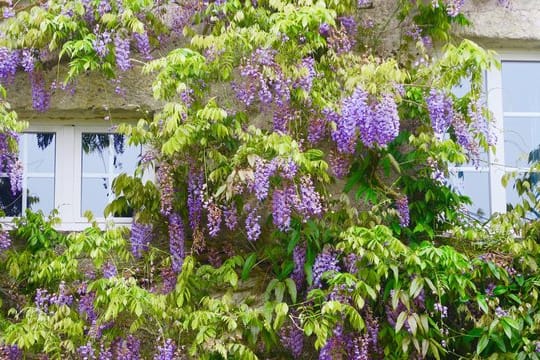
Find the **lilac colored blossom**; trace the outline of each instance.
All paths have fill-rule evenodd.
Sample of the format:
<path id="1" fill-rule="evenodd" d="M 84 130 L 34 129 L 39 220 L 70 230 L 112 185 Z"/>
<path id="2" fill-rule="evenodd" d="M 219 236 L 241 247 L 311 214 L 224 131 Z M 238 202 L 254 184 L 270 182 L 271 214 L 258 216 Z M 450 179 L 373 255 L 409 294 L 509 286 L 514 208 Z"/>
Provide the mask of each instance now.
<path id="1" fill-rule="evenodd" d="M 379 331 L 380 327 L 378 319 L 374 316 L 372 310 L 369 308 L 367 308 L 365 316 L 364 315 L 366 325 L 368 338 L 367 339 L 373 353 L 380 354 L 382 350 L 379 345 L 378 339 L 379 335 Z"/>
<path id="2" fill-rule="evenodd" d="M 210 237 L 216 237 L 219 232 L 221 228 L 222 218 L 222 211 L 216 203 L 210 202 L 205 205 L 207 212 L 207 224 L 208 230 Z"/>
<path id="3" fill-rule="evenodd" d="M 341 356 L 342 351 L 343 353 L 344 342 L 345 340 L 342 326 L 338 326 L 334 329 L 332 337 L 328 338 L 326 343 L 321 349 L 319 353 L 319 360 L 333 360 Z"/>
<path id="4" fill-rule="evenodd" d="M 46 289 L 37 288 L 34 302 L 37 308 L 42 311 L 46 313 L 48 312 L 48 308 L 50 303 L 50 295 Z"/>
<path id="5" fill-rule="evenodd" d="M 302 60 L 301 64 L 301 68 L 307 73 L 299 79 L 295 85 L 299 87 L 308 93 L 310 92 L 313 84 L 313 80 L 316 78 L 317 74 L 315 67 L 315 61 L 313 57 L 307 57 Z"/>
<path id="6" fill-rule="evenodd" d="M 331 29 L 331 26 L 327 23 L 322 23 L 319 27 L 319 34 L 324 37 L 328 37 L 330 33 Z"/>
<path id="7" fill-rule="evenodd" d="M 310 120 L 308 130 L 307 139 L 310 144 L 316 144 L 324 138 L 326 134 L 326 129 L 327 121 L 325 115 L 320 117 L 316 117 Z"/>
<path id="8" fill-rule="evenodd" d="M 199 170 L 192 166 L 188 174 L 187 193 L 187 203 L 189 218 L 189 222 L 193 231 L 200 226 L 201 220 L 203 204 L 203 195 L 204 177 L 203 172 Z"/>
<path id="9" fill-rule="evenodd" d="M 288 106 L 280 106 L 275 109 L 273 116 L 273 127 L 274 131 L 282 133 L 287 133 L 288 124 L 297 118 L 297 114 L 295 110 Z"/>
<path id="10" fill-rule="evenodd" d="M 164 343 L 164 344 L 158 346 L 157 348 L 157 352 L 152 359 L 157 360 L 174 360 L 175 358 L 176 346 L 173 340 L 171 339 L 167 339 Z"/>
<path id="11" fill-rule="evenodd" d="M 357 23 L 354 17 L 352 16 L 343 16 L 338 18 L 338 19 L 340 23 L 346 31 L 347 33 L 352 35 L 356 33 L 357 29 Z M 366 1 L 364 0 L 359 0 L 359 2 L 362 1 Z"/>
<path id="12" fill-rule="evenodd" d="M 19 60 L 19 54 L 17 51 L 13 51 L 5 47 L 0 47 L 0 79 L 4 84 L 12 81 L 16 73 Z"/>
<path id="13" fill-rule="evenodd" d="M 111 37 L 111 33 L 107 31 L 105 31 L 101 33 L 97 33 L 96 38 L 93 42 L 93 45 L 94 49 L 100 58 L 104 58 L 109 52 L 109 46 L 108 46 L 111 42 L 112 41 Z"/>
<path id="14" fill-rule="evenodd" d="M 358 272 L 358 260 L 359 260 L 358 256 L 354 253 L 349 253 L 351 254 L 346 255 L 343 260 L 345 269 L 348 272 L 354 274 Z"/>
<path id="15" fill-rule="evenodd" d="M 493 146 L 497 143 L 497 137 L 495 132 L 483 112 L 484 109 L 482 105 L 479 100 L 476 101 L 471 101 L 468 106 L 468 115 L 471 120 L 472 124 L 472 131 L 483 134 L 486 139 L 488 145 Z"/>
<path id="16" fill-rule="evenodd" d="M 322 283 L 322 278 L 324 273 L 331 272 L 340 272 L 340 267 L 336 255 L 330 248 L 325 248 L 316 258 L 312 268 L 313 284 L 313 288 L 321 288 L 323 284 Z"/>
<path id="17" fill-rule="evenodd" d="M 280 171 L 280 175 L 285 179 L 292 180 L 296 175 L 298 171 L 298 165 L 291 159 L 280 159 L 279 163 L 278 161 Z"/>
<path id="18" fill-rule="evenodd" d="M 256 197 L 260 201 L 264 200 L 268 195 L 270 184 L 270 179 L 275 173 L 277 169 L 277 163 L 272 161 L 266 161 L 260 158 L 257 158 L 255 165 L 254 179 L 252 187 Z"/>
<path id="19" fill-rule="evenodd" d="M 446 11 L 450 17 L 456 17 L 460 12 L 463 6 L 464 6 L 465 0 L 445 0 Z"/>
<path id="20" fill-rule="evenodd" d="M 509 312 L 508 311 L 503 309 L 499 306 L 495 309 L 495 316 L 498 318 L 504 317 L 508 316 Z"/>
<path id="21" fill-rule="evenodd" d="M 50 93 L 46 89 L 45 84 L 45 80 L 42 72 L 38 71 L 34 71 L 29 74 L 31 86 L 32 97 L 33 107 L 36 111 L 41 112 L 48 110 L 50 103 Z"/>
<path id="22" fill-rule="evenodd" d="M 11 18 L 16 16 L 15 11 L 12 6 L 7 6 L 2 9 L 3 11 L 3 18 L 6 19 Z"/>
<path id="23" fill-rule="evenodd" d="M 134 220 L 132 223 L 130 240 L 131 246 L 131 252 L 135 258 L 141 258 L 144 252 L 148 251 L 150 241 L 151 241 L 153 233 L 152 226 L 149 224 L 142 224 Z"/>
<path id="24" fill-rule="evenodd" d="M 162 293 L 167 294 L 174 290 L 177 282 L 177 274 L 171 269 L 173 268 L 164 268 L 161 270 L 162 286 L 162 290 L 161 288 Z"/>
<path id="25" fill-rule="evenodd" d="M 137 49 L 142 56 L 144 60 L 152 60 L 151 49 L 148 34 L 145 32 L 141 33 L 134 33 L 133 36 L 136 42 Z"/>
<path id="26" fill-rule="evenodd" d="M 353 360 L 368 360 L 370 359 L 369 354 L 369 344 L 366 333 L 364 335 L 356 337 L 352 340 L 353 344 L 352 345 L 352 350 L 350 359 Z"/>
<path id="27" fill-rule="evenodd" d="M 204 6 L 209 2 L 205 2 L 198 0 L 183 0 L 180 6 L 171 12 L 172 16 L 172 20 L 171 29 L 175 32 L 181 34 L 185 26 L 189 25 L 193 16 L 199 11 L 202 10 L 202 6 Z"/>
<path id="28" fill-rule="evenodd" d="M 461 115 L 457 116 L 454 116 L 452 124 L 456 138 L 458 144 L 462 146 L 467 152 L 469 157 L 477 167 L 479 163 L 479 158 L 480 154 L 478 145 L 475 141 L 471 132 L 468 125 Z"/>
<path id="29" fill-rule="evenodd" d="M 238 223 L 238 216 L 236 207 L 232 203 L 231 205 L 226 207 L 223 211 L 223 215 L 225 222 L 226 227 L 230 230 L 234 230 L 236 227 Z"/>
<path id="30" fill-rule="evenodd" d="M 87 344 L 79 346 L 77 349 L 77 353 L 79 356 L 81 360 L 92 360 L 96 359 L 93 347 L 92 346 L 91 342 L 88 342 Z"/>
<path id="31" fill-rule="evenodd" d="M 95 322 L 97 319 L 97 314 L 94 308 L 95 292 L 88 292 L 86 284 L 82 284 L 78 291 L 80 295 L 78 307 L 78 311 L 80 315 L 86 317 L 87 321 L 91 323 Z"/>
<path id="32" fill-rule="evenodd" d="M 439 313 L 442 319 L 447 318 L 448 314 L 448 307 L 443 305 L 440 303 L 435 303 L 434 306 L 434 310 Z"/>
<path id="33" fill-rule="evenodd" d="M 109 261 L 102 266 L 102 269 L 103 277 L 107 279 L 117 276 L 118 273 L 115 264 Z"/>
<path id="34" fill-rule="evenodd" d="M 379 146 L 384 146 L 391 142 L 398 136 L 400 123 L 396 103 L 394 97 L 390 94 L 384 94 L 375 107 L 373 115 L 373 124 L 376 129 L 376 141 Z"/>
<path id="35" fill-rule="evenodd" d="M 316 191 L 312 181 L 308 176 L 303 176 L 300 181 L 300 196 L 298 202 L 296 205 L 298 212 L 304 216 L 304 219 L 307 219 L 313 216 L 321 215 L 323 211 L 320 194 Z"/>
<path id="36" fill-rule="evenodd" d="M 250 209 L 249 206 L 246 206 L 246 211 L 248 214 L 245 223 L 245 227 L 247 235 L 247 239 L 252 242 L 257 240 L 261 234 L 261 229 L 260 220 L 261 216 L 257 212 L 257 208 Z"/>
<path id="37" fill-rule="evenodd" d="M 304 335 L 302 329 L 298 327 L 293 324 L 282 327 L 280 331 L 281 342 L 286 349 L 290 351 L 294 358 L 297 359 L 301 357 L 303 351 L 304 339 Z"/>
<path id="38" fill-rule="evenodd" d="M 158 168 L 157 173 L 157 178 L 158 182 L 161 192 L 161 207 L 160 212 L 163 216 L 167 216 L 171 214 L 173 208 L 174 192 L 174 186 L 173 169 L 171 165 L 167 162 L 162 162 Z"/>
<path id="39" fill-rule="evenodd" d="M 21 53 L 21 65 L 24 71 L 29 73 L 34 71 L 35 63 L 34 50 L 32 49 L 23 49 Z"/>
<path id="40" fill-rule="evenodd" d="M 358 128 L 360 131 L 360 135 L 364 143 L 368 146 L 373 142 L 375 136 L 371 135 L 374 130 L 369 122 L 371 119 L 369 106 L 367 103 L 367 93 L 358 86 L 354 91 L 352 95 L 346 98 L 342 102 L 342 113 L 340 117 L 335 118 L 336 124 L 336 130 L 332 132 L 332 137 L 336 144 L 337 148 L 340 153 L 352 154 L 355 150 L 358 137 Z"/>
<path id="41" fill-rule="evenodd" d="M 10 360 L 22 360 L 23 358 L 23 354 L 21 349 L 16 345 L 14 345 L 0 344 L 0 357 L 1 359 Z"/>
<path id="42" fill-rule="evenodd" d="M 178 214 L 174 213 L 169 216 L 169 225 L 168 225 L 171 259 L 172 268 L 175 273 L 180 273 L 182 268 L 183 262 L 185 255 L 184 243 L 185 239 L 184 226 L 182 218 Z"/>
<path id="43" fill-rule="evenodd" d="M 111 349 L 104 346 L 104 344 L 101 344 L 100 349 L 99 358 L 97 359 L 102 360 L 113 360 L 113 354 Z"/>
<path id="44" fill-rule="evenodd" d="M 340 153 L 336 151 L 332 151 L 329 155 L 328 161 L 330 166 L 330 169 L 332 173 L 336 178 L 341 179 L 345 178 L 349 172 L 351 164 L 351 159 L 350 155 Z"/>
<path id="45" fill-rule="evenodd" d="M 400 196 L 395 202 L 398 213 L 400 224 L 402 227 L 406 227 L 409 225 L 410 221 L 408 199 L 406 196 Z"/>
<path id="46" fill-rule="evenodd" d="M 112 8 L 110 3 L 109 0 L 100 0 L 98 7 L 98 13 L 100 17 L 102 17 L 106 14 L 110 12 L 111 12 Z"/>
<path id="47" fill-rule="evenodd" d="M 444 133 L 445 134 L 452 122 L 454 114 L 452 98 L 440 91 L 435 89 L 431 89 L 430 94 L 426 101 L 431 121 L 432 127 L 436 136 L 441 140 Z"/>
<path id="48" fill-rule="evenodd" d="M 59 288 L 57 293 L 51 295 L 50 300 L 49 298 L 50 303 L 59 306 L 69 306 L 71 305 L 73 301 L 73 297 L 69 292 L 64 281 L 63 281 L 59 284 Z"/>
<path id="49" fill-rule="evenodd" d="M 6 250 L 11 246 L 11 239 L 8 233 L 8 232 L 0 230 L 0 253 L 1 253 Z"/>
<path id="50" fill-rule="evenodd" d="M 272 198 L 272 208 L 273 222 L 276 227 L 281 231 L 287 231 L 290 229 L 291 217 L 292 205 L 289 198 L 288 193 L 284 190 L 280 190 L 276 189 L 273 193 Z"/>
<path id="51" fill-rule="evenodd" d="M 291 276 L 296 285 L 297 291 L 300 291 L 303 287 L 305 283 L 305 274 L 304 269 L 306 258 L 306 248 L 305 244 L 297 244 L 293 251 L 293 257 L 294 267 Z"/>
<path id="52" fill-rule="evenodd" d="M 17 196 L 22 190 L 22 183 L 23 171 L 22 164 L 18 159 L 18 154 L 11 145 L 18 143 L 19 137 L 15 132 L 7 131 L 0 133 L 0 172 L 7 173 L 10 180 L 10 188 L 12 195 Z"/>
<path id="53" fill-rule="evenodd" d="M 140 360 L 140 341 L 132 335 L 128 335 L 125 339 L 117 338 L 111 345 L 112 354 L 115 359 L 130 360 Z"/>
<path id="54" fill-rule="evenodd" d="M 116 63 L 117 67 L 122 71 L 126 71 L 130 69 L 132 65 L 130 61 L 130 43 L 129 39 L 122 38 L 120 35 L 117 35 L 114 40 L 115 49 Z"/>

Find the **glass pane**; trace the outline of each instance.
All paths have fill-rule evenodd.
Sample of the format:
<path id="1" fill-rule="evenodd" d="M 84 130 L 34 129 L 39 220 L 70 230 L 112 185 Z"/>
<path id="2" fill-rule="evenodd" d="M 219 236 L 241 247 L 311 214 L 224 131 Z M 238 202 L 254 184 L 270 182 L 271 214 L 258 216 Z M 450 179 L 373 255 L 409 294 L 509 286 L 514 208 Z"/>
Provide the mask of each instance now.
<path id="1" fill-rule="evenodd" d="M 471 205 L 467 205 L 467 209 L 474 215 L 480 218 L 486 218 L 490 216 L 491 212 L 490 206 L 489 183 L 489 173 L 487 172 L 458 171 L 451 175 L 449 180 L 450 186 L 460 194 L 467 196 L 471 199 L 472 203 Z"/>
<path id="2" fill-rule="evenodd" d="M 141 147 L 137 146 L 127 145 L 125 137 L 122 135 L 113 135 L 114 149 L 113 165 L 115 174 L 124 173 L 133 174 L 138 163 L 139 158 L 141 153 Z"/>
<path id="3" fill-rule="evenodd" d="M 24 146 L 26 146 L 26 150 L 27 162 L 25 171 L 28 173 L 54 173 L 55 167 L 55 133 L 29 133 L 24 135 L 23 140 Z"/>
<path id="4" fill-rule="evenodd" d="M 97 217 L 104 217 L 104 208 L 108 202 L 109 190 L 108 178 L 82 178 L 81 215 L 83 215 L 85 211 L 90 210 Z"/>
<path id="5" fill-rule="evenodd" d="M 82 136 L 82 163 L 83 173 L 107 173 L 109 170 L 109 154 L 110 156 L 109 147 L 110 140 L 109 138 L 109 134 L 85 133 Z"/>
<path id="6" fill-rule="evenodd" d="M 4 212 L 6 216 L 20 216 L 22 213 L 22 193 L 14 195 L 12 194 L 10 184 L 9 178 L 4 177 L 0 177 L 0 210 Z"/>
<path id="7" fill-rule="evenodd" d="M 537 85 L 540 83 L 540 62 L 502 62 L 503 108 L 504 112 L 540 112 L 540 86 Z"/>
<path id="8" fill-rule="evenodd" d="M 505 117 L 504 122 L 505 159 L 505 165 L 515 167 L 523 167 L 528 168 L 534 161 L 538 161 L 540 150 L 540 118 L 515 118 Z"/>
<path id="9" fill-rule="evenodd" d="M 44 214 L 49 214 L 54 207 L 54 178 L 35 178 L 29 177 L 27 180 L 27 186 L 28 190 L 27 197 L 27 207 L 35 211 L 42 210 Z"/>

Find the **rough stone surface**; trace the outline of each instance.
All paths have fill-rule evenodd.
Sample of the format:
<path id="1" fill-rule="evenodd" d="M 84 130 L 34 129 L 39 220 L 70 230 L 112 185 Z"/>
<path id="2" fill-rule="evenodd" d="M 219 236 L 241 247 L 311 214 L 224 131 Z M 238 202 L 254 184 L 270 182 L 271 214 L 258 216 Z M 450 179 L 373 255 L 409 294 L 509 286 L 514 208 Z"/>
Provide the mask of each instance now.
<path id="1" fill-rule="evenodd" d="M 499 5 L 497 0 L 469 0 L 464 10 L 467 17 L 472 21 L 472 25 L 458 32 L 462 35 L 474 39 L 484 46 L 495 49 L 513 48 L 530 49 L 538 48 L 540 45 L 540 0 L 510 0 L 510 6 L 506 8 Z"/>

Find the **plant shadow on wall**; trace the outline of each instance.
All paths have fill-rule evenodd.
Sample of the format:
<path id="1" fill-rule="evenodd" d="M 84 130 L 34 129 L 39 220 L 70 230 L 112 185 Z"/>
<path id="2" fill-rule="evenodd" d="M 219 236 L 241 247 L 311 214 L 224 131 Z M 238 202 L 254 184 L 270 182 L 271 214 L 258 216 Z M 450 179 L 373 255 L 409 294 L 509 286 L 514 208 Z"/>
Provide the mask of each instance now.
<path id="1" fill-rule="evenodd" d="M 516 187 L 527 202 L 480 224 L 462 210 L 468 199 L 455 193 L 444 183 L 449 164 L 477 163 L 481 151 L 494 147 L 489 131 L 490 115 L 481 103 L 483 71 L 497 65 L 492 54 L 466 39 L 458 43 L 449 34 L 451 26 L 468 24 L 457 1 L 397 1 L 391 18 L 374 21 L 361 1 L 329 1 L 323 2 L 250 1 L 159 3 L 134 1 L 54 2 L 4 9 L 3 36 L 9 46 L 1 49 L 0 77 L 7 88 L 18 70 L 29 74 L 35 109 L 44 111 L 50 103 L 42 71 L 51 66 L 51 57 L 70 64 L 63 85 L 74 85 L 77 77 L 93 70 L 121 84 L 123 71 L 140 71 L 153 77 L 153 95 L 165 104 L 159 112 L 133 126 L 122 124 L 117 130 L 127 138 L 95 133 L 83 142 L 83 152 L 100 151 L 108 147 L 146 146 L 136 173 L 116 175 L 111 187 L 116 197 L 105 207 L 107 216 L 134 209 L 132 229 L 110 226 L 103 229 L 91 218 L 91 226 L 79 233 L 63 234 L 54 230 L 58 218 L 28 211 L 0 233 L 1 356 L 11 359 L 30 357 L 97 359 L 314 359 L 500 358 L 537 359 L 540 351 L 538 323 L 540 223 L 524 216 L 538 205 L 534 168 Z M 23 129 L 6 101 L 0 102 L 0 171 L 9 181 L 10 191 L 21 191 L 21 168 L 17 153 L 17 133 Z M 176 48 L 151 62 L 152 57 L 181 35 L 190 39 L 189 48 Z M 399 48 L 390 52 L 380 44 L 389 33 L 400 33 Z M 451 91 L 465 77 L 471 82 L 470 91 L 458 98 Z M 142 180 L 148 169 L 156 170 L 157 183 Z M 431 57 L 433 40 L 441 46 L 440 57 Z M 226 87 L 230 96 L 217 92 Z"/>

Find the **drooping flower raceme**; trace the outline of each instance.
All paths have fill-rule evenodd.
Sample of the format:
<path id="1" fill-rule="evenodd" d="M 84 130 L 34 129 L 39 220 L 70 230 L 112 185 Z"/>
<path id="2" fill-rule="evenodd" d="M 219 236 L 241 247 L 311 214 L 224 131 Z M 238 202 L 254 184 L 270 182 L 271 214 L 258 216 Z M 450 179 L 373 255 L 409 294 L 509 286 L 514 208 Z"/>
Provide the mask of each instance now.
<path id="1" fill-rule="evenodd" d="M 322 278 L 324 273 L 331 272 L 339 272 L 340 268 L 338 260 L 334 252 L 330 248 L 325 248 L 316 258 L 312 268 L 313 284 L 314 288 L 322 288 Z"/>
<path id="2" fill-rule="evenodd" d="M 439 90 L 431 89 L 430 94 L 426 100 L 428 110 L 431 121 L 432 127 L 437 138 L 442 139 L 443 136 L 447 131 L 452 122 L 454 116 L 453 103 L 452 98 Z"/>
<path id="3" fill-rule="evenodd" d="M 176 345 L 172 339 L 167 339 L 164 344 L 158 346 L 157 348 L 157 352 L 154 356 L 153 360 L 174 360 L 175 358 Z"/>
<path id="4" fill-rule="evenodd" d="M 396 103 L 394 97 L 390 94 L 384 94 L 379 102 L 377 103 L 373 112 L 373 118 L 372 126 L 375 126 L 375 139 L 379 146 L 384 146 L 394 140 L 398 135 L 400 122 Z"/>
<path id="5" fill-rule="evenodd" d="M 171 213 L 168 218 L 169 243 L 171 258 L 172 269 L 175 273 L 179 273 L 181 271 L 185 254 L 184 242 L 185 240 L 184 226 L 182 218 L 176 213 Z"/>
<path id="6" fill-rule="evenodd" d="M 261 231 L 260 218 L 262 217 L 258 214 L 256 206 L 252 209 L 247 205 L 245 211 L 249 214 L 246 216 L 245 227 L 247 235 L 247 239 L 250 241 L 256 241 L 260 237 Z"/>
<path id="7" fill-rule="evenodd" d="M 405 196 L 400 196 L 396 201 L 396 207 L 398 211 L 400 221 L 400 225 L 404 227 L 408 226 L 410 221 L 409 209 L 408 202 L 408 198 Z"/>
<path id="8" fill-rule="evenodd" d="M 142 224 L 136 221 L 133 221 L 131 229 L 131 235 L 130 239 L 131 245 L 131 250 L 134 257 L 139 258 L 142 256 L 143 252 L 147 251 L 150 242 L 152 238 L 152 226 L 149 224 Z"/>

